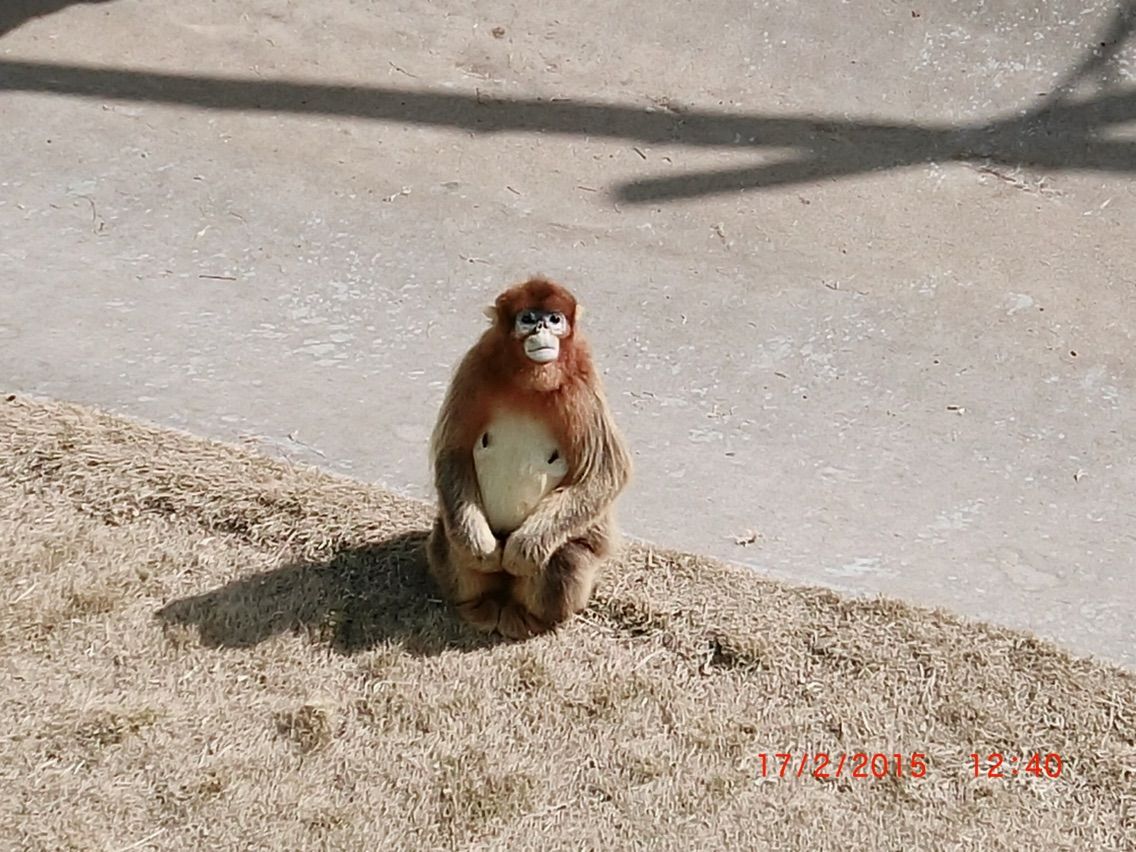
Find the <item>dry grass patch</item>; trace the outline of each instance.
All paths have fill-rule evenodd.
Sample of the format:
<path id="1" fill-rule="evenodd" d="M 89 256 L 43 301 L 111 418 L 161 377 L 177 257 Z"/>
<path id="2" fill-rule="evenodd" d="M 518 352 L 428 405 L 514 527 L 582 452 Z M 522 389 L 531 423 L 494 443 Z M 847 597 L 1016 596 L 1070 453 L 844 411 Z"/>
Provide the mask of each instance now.
<path id="1" fill-rule="evenodd" d="M 517 645 L 468 634 L 437 599 L 423 571 L 421 550 L 430 508 L 357 483 L 82 408 L 16 397 L 0 402 L 0 714 L 0 846 L 25 849 L 614 848 L 927 849 L 1136 849 L 1136 680 L 1124 671 L 1067 653 L 1029 636 L 885 600 L 860 600 L 774 583 L 693 555 L 633 546 L 608 570 L 590 610 L 560 633 Z M 827 780 L 760 776 L 761 753 L 927 753 L 927 776 Z M 1066 766 L 1061 778 L 973 779 L 971 752 L 1060 753 Z"/>

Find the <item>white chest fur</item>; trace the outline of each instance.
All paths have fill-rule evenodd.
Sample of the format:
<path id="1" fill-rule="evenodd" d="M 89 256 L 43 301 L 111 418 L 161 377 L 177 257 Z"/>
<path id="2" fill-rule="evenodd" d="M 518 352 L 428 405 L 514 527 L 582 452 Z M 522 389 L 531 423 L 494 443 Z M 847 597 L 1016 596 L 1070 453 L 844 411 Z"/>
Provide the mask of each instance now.
<path id="1" fill-rule="evenodd" d="M 567 475 L 567 463 L 550 432 L 540 420 L 524 415 L 503 412 L 493 419 L 474 447 L 474 463 L 486 515 L 492 530 L 501 533 L 512 532 L 525 520 L 542 498 L 556 487 Z"/>

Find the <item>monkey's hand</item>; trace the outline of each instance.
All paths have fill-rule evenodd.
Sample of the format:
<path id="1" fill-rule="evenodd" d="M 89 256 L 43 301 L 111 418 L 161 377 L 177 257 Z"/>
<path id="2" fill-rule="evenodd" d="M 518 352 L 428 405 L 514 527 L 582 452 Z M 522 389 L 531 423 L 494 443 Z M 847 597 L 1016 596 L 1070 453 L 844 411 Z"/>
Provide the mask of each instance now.
<path id="1" fill-rule="evenodd" d="M 499 547 L 499 543 L 492 531 L 483 513 L 474 506 L 467 504 L 458 514 L 455 535 L 459 540 L 461 544 L 465 545 L 474 556 L 482 560 L 488 560 L 495 555 Z"/>
<path id="2" fill-rule="evenodd" d="M 485 557 L 479 558 L 474 565 L 475 569 L 483 573 L 498 573 L 502 571 L 502 560 L 503 552 L 502 548 L 499 544 L 492 553 Z"/>
<path id="3" fill-rule="evenodd" d="M 548 561 L 548 556 L 544 551 L 538 538 L 524 534 L 519 530 L 510 535 L 506 543 L 502 556 L 502 566 L 506 572 L 512 575 L 522 577 L 532 576 L 539 572 Z"/>

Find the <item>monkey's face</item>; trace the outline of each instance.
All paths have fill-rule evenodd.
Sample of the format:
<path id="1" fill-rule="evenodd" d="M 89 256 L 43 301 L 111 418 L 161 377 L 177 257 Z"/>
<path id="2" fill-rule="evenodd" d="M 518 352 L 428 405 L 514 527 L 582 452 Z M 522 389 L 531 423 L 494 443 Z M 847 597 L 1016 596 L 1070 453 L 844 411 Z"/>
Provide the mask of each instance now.
<path id="1" fill-rule="evenodd" d="M 570 333 L 570 325 L 566 316 L 560 311 L 533 308 L 520 311 L 514 321 L 513 337 L 522 342 L 524 354 L 533 362 L 543 364 L 553 362 L 560 356 L 560 341 Z"/>

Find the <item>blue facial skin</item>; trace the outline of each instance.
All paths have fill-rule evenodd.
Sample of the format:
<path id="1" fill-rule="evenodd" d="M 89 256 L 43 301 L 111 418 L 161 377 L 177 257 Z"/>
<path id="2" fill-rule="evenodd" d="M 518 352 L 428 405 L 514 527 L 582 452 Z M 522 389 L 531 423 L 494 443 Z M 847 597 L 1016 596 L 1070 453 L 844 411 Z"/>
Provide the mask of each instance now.
<path id="1" fill-rule="evenodd" d="M 568 332 L 568 323 L 563 314 L 557 311 L 547 311 L 531 309 L 522 312 L 516 317 L 514 331 L 516 337 L 523 340 L 525 353 L 529 359 L 539 364 L 548 363 L 557 359 L 559 354 L 559 339 Z"/>

